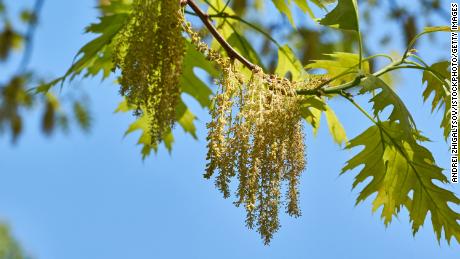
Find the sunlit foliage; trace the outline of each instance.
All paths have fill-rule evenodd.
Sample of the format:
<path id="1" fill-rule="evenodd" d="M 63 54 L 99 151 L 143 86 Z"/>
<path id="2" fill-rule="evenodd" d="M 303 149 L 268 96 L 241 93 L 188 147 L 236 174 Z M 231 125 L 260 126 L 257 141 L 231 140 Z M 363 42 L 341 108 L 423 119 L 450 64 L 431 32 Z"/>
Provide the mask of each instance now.
<path id="1" fill-rule="evenodd" d="M 445 27 L 432 27 L 431 14 L 444 15 L 438 1 L 417 1 L 422 15 L 417 15 L 391 1 L 389 6 L 377 1 L 335 0 L 274 0 L 270 1 L 178 0 L 114 0 L 101 2 L 99 21 L 88 26 L 86 31 L 98 36 L 82 47 L 64 76 L 30 90 L 27 86 L 31 80 L 27 73 L 16 74 L 0 86 L 0 129 L 9 129 L 15 139 L 22 130 L 21 112 L 38 100 L 44 103 L 42 129 L 49 135 L 59 120 L 66 126 L 66 117 L 52 92 L 53 86 L 72 80 L 78 75 L 86 77 L 102 74 L 103 79 L 122 71 L 118 81 L 123 100 L 117 110 L 121 112 L 133 111 L 136 116 L 126 133 L 141 131 L 138 143 L 142 146 L 143 159 L 158 149 L 161 142 L 170 152 L 174 139 L 172 128 L 176 122 L 188 133 L 196 139 L 195 117 L 181 97 L 188 94 L 211 113 L 211 120 L 208 124 L 208 161 L 204 176 L 215 179 L 215 184 L 225 198 L 236 195 L 235 205 L 245 207 L 247 227 L 257 229 L 266 245 L 272 240 L 273 235 L 280 227 L 279 216 L 282 205 L 288 214 L 297 217 L 301 214 L 299 206 L 299 179 L 306 166 L 305 124 L 311 126 L 314 133 L 318 131 L 323 113 L 333 140 L 346 149 L 364 146 L 362 150 L 347 162 L 342 172 L 357 171 L 353 189 L 363 184 L 357 202 L 373 197 L 373 211 L 382 208 L 382 217 L 387 225 L 403 208 L 408 209 L 414 235 L 429 216 L 437 239 L 460 240 L 459 213 L 452 207 L 460 204 L 458 197 L 446 187 L 447 180 L 430 151 L 422 145 L 429 140 L 422 135 L 408 109 L 392 84 L 391 72 L 405 69 L 418 70 L 426 87 L 421 97 L 427 102 L 431 98 L 432 112 L 442 108 L 441 134 L 446 140 L 450 132 L 450 77 L 446 60 L 428 65 L 415 49 L 417 41 L 428 39 L 423 35 L 450 30 Z M 371 14 L 377 7 L 398 24 L 405 46 L 399 54 L 371 53 L 366 36 L 376 21 Z M 372 126 L 349 141 L 344 128 L 329 104 L 330 100 L 340 98 L 349 102 Z M 20 45 L 21 34 L 8 23 L 4 23 L 0 36 L 0 60 L 7 60 Z M 74 115 L 84 130 L 90 127 L 90 117 L 82 104 L 78 102 L 72 106 Z M 265 5 L 271 4 L 283 19 L 261 19 L 253 13 L 263 13 Z M 316 26 L 308 26 L 296 20 L 293 9 L 298 7 Z M 356 95 L 367 97 L 372 106 L 369 112 L 356 101 Z M 384 34 L 377 45 L 382 46 L 393 40 L 393 32 Z M 36 24 L 35 12 L 24 12 L 23 17 L 30 24 Z M 196 67 L 213 80 L 196 75 Z M 190 20 L 204 25 L 192 29 Z M 5 15 L 5 9 L 0 0 L 0 15 Z M 280 38 L 288 44 L 280 44 L 276 39 Z M 382 58 L 383 62 L 377 63 L 375 58 Z M 321 13 L 314 12 L 314 4 Z M 237 183 L 233 189 L 232 180 Z"/>

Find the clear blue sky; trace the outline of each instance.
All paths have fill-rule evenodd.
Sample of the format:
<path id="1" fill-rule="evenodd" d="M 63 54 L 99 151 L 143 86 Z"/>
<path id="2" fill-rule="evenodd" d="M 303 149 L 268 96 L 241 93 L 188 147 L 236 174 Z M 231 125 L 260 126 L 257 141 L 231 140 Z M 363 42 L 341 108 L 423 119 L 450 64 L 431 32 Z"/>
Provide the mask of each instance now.
<path id="1" fill-rule="evenodd" d="M 80 87 L 90 95 L 94 121 L 91 134 L 86 135 L 74 130 L 70 135 L 58 134 L 50 138 L 44 137 L 39 131 L 38 113 L 28 117 L 25 133 L 17 145 L 12 145 L 4 135 L 0 139 L 0 218 L 9 223 L 19 241 L 33 257 L 41 259 L 91 259 L 162 258 L 231 259 L 240 258 L 289 259 L 306 258 L 374 259 L 387 258 L 448 259 L 459 258 L 460 246 L 454 242 L 450 248 L 444 241 L 438 246 L 429 220 L 416 237 L 412 237 L 408 216 L 405 211 L 386 229 L 379 217 L 379 211 L 372 216 L 370 201 L 354 207 L 358 190 L 350 191 L 354 173 L 338 177 L 340 170 L 353 153 L 343 151 L 331 141 L 326 128 L 322 127 L 316 139 L 307 128 L 308 168 L 301 180 L 301 207 L 304 215 L 296 220 L 282 215 L 281 219 L 282 227 L 269 247 L 264 246 L 257 233 L 244 227 L 244 210 L 234 207 L 231 200 L 224 200 L 211 182 L 202 178 L 206 150 L 204 122 L 209 120 L 208 114 L 191 101 L 192 110 L 199 116 L 198 128 L 199 142 L 185 136 L 178 127 L 173 154 L 169 155 L 165 150 L 143 162 L 135 145 L 136 136 L 121 137 L 131 119 L 129 115 L 112 114 L 120 99 L 117 88 L 110 80 L 100 83 L 100 79 L 80 81 L 65 88 Z M 45 5 L 43 19 L 37 32 L 32 66 L 50 77 L 62 74 L 71 62 L 75 53 L 91 37 L 83 35 L 83 27 L 95 20 L 94 0 L 70 1 L 48 0 Z M 429 146 L 435 153 L 438 162 L 444 169 L 448 167 L 448 150 L 438 126 L 441 116 L 429 114 L 429 105 L 423 105 L 421 98 L 421 75 L 411 72 L 399 75 L 398 86 L 419 126 L 433 141 Z M 349 137 L 355 136 L 370 125 L 364 118 L 345 102 L 335 100 L 332 105 L 344 123 Z M 448 34 L 440 34 L 441 41 L 420 46 L 421 54 L 432 62 L 443 56 L 448 58 Z M 17 6 L 30 4 L 30 1 L 6 1 Z M 451 189 L 459 195 L 460 189 L 458 184 Z M 372 34 L 366 40 L 373 40 Z"/>

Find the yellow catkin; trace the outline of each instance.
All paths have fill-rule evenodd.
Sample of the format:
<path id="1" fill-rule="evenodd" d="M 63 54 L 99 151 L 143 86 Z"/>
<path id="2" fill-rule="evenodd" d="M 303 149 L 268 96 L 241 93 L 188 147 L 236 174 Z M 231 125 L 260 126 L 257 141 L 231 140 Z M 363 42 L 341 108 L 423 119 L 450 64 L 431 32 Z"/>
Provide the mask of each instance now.
<path id="1" fill-rule="evenodd" d="M 130 104 L 137 108 L 136 114 L 141 115 L 144 111 L 149 116 L 151 132 L 153 142 L 159 142 L 165 134 L 169 133 L 175 122 L 175 110 L 180 97 L 179 81 L 182 71 L 182 64 L 185 47 L 185 42 L 182 34 L 180 8 L 179 0 L 134 0 L 132 13 L 121 33 L 117 38 L 114 61 L 115 66 L 121 70 L 121 76 L 119 80 L 121 87 L 120 92 Z"/>
<path id="2" fill-rule="evenodd" d="M 185 32 L 189 34 L 192 44 L 210 60 L 215 62 L 222 73 L 220 78 L 217 82 L 219 88 L 210 111 L 212 119 L 207 125 L 208 129 L 208 146 L 207 163 L 205 178 L 211 178 L 215 173 L 216 185 L 225 198 L 231 196 L 230 183 L 232 178 L 236 176 L 238 183 L 235 193 L 237 206 L 244 206 L 247 214 L 246 223 L 249 228 L 256 228 L 267 245 L 273 236 L 280 226 L 279 217 L 279 208 L 284 202 L 286 211 L 289 215 L 297 217 L 301 214 L 298 203 L 298 186 L 301 174 L 305 168 L 305 150 L 303 129 L 300 108 L 301 97 L 296 95 L 296 89 L 300 87 L 311 89 L 315 87 L 315 81 L 301 82 L 293 82 L 275 75 L 267 75 L 258 67 L 253 70 L 250 78 L 245 78 L 240 72 L 236 71 L 231 60 L 208 47 L 192 29 L 190 23 L 184 22 L 183 27 Z M 283 185 L 285 190 L 283 196 Z"/>
<path id="3" fill-rule="evenodd" d="M 300 97 L 296 96 L 294 87 L 290 81 L 273 76 L 267 76 L 259 69 L 254 70 L 250 79 L 240 82 L 235 75 L 236 72 L 230 69 L 223 71 L 222 79 L 218 81 L 220 88 L 211 111 L 212 120 L 208 125 L 209 130 L 208 141 L 209 152 L 208 157 L 209 162 L 206 174 L 208 178 L 217 171 L 216 184 L 226 197 L 230 196 L 229 184 L 232 177 L 236 175 L 239 182 L 236 192 L 236 205 L 244 205 L 247 212 L 246 224 L 250 228 L 256 228 L 267 245 L 280 226 L 279 219 L 279 208 L 282 203 L 282 184 L 286 182 L 286 210 L 290 215 L 299 216 L 300 212 L 298 204 L 298 185 L 300 176 L 305 167 L 305 152 L 300 110 Z"/>

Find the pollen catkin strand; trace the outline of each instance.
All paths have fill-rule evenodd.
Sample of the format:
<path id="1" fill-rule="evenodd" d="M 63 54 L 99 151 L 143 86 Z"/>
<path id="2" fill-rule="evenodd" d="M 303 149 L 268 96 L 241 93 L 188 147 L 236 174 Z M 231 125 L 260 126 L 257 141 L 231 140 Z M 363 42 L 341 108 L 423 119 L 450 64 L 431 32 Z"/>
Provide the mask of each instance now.
<path id="1" fill-rule="evenodd" d="M 180 98 L 179 82 L 182 71 L 182 63 L 184 55 L 185 41 L 182 35 L 180 7 L 179 0 L 134 0 L 132 12 L 125 27 L 116 39 L 114 61 L 115 66 L 121 70 L 121 76 L 119 80 L 121 87 L 120 92 L 126 99 L 128 103 L 136 108 L 135 113 L 140 116 L 146 113 L 150 121 L 150 131 L 153 143 L 159 143 L 164 135 L 170 132 L 175 122 L 175 110 Z"/>

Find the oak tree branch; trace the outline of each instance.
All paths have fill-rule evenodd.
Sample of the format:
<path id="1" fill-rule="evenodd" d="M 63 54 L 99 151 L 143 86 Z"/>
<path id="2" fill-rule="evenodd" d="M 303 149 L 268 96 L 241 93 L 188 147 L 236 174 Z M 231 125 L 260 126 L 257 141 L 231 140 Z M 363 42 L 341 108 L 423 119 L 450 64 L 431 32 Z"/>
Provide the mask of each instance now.
<path id="1" fill-rule="evenodd" d="M 249 61 L 243 56 L 234 49 L 223 37 L 217 30 L 212 23 L 208 14 L 204 13 L 196 3 L 192 0 L 185 0 L 181 3 L 189 5 L 196 14 L 204 24 L 209 31 L 224 49 L 229 57 L 235 59 L 239 61 L 250 70 L 253 70 L 257 67 Z"/>

